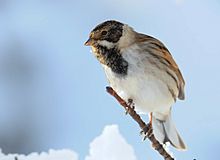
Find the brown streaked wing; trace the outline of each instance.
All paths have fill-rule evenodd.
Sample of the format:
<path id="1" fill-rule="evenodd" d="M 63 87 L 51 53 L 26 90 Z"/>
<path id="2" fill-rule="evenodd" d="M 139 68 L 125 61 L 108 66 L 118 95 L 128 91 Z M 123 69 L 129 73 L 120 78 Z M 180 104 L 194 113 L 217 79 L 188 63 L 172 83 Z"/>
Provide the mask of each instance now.
<path id="1" fill-rule="evenodd" d="M 155 38 L 150 36 L 139 33 L 137 33 L 137 42 L 140 43 L 144 42 L 145 43 L 152 44 L 148 46 L 153 48 L 151 49 L 154 49 L 158 51 L 152 53 L 156 55 L 157 56 L 163 58 L 167 63 L 168 61 L 169 66 L 175 73 L 179 80 L 180 84 L 178 84 L 179 92 L 178 98 L 182 100 L 186 99 L 185 98 L 184 91 L 185 82 L 181 73 L 178 67 L 178 66 L 174 60 L 168 49 L 164 46 L 162 42 L 161 42 Z"/>

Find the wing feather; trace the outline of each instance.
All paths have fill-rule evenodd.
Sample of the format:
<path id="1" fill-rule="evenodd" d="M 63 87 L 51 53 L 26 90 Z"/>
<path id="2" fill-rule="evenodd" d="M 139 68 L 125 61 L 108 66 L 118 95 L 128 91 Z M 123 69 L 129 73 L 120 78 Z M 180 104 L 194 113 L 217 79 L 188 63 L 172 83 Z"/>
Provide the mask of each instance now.
<path id="1" fill-rule="evenodd" d="M 174 60 L 168 49 L 164 46 L 164 44 L 155 38 L 150 36 L 139 33 L 137 33 L 137 39 L 138 43 L 145 43 L 150 44 L 147 46 L 152 48 L 151 49 L 155 50 L 155 51 L 151 53 L 156 55 L 154 56 L 160 57 L 164 62 L 168 64 L 170 69 L 175 73 L 178 78 L 178 83 L 179 81 L 178 87 L 179 91 L 178 98 L 182 100 L 186 98 L 185 97 L 184 90 L 185 82 L 181 73 L 178 66 Z"/>

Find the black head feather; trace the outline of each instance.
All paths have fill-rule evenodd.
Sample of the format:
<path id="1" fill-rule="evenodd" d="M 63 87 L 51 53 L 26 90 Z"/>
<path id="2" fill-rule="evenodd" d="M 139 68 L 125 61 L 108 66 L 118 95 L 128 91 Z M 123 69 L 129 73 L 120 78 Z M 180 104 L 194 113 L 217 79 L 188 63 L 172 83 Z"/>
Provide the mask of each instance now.
<path id="1" fill-rule="evenodd" d="M 124 24 L 120 22 L 112 20 L 108 20 L 110 21 L 106 21 L 100 24 L 93 29 L 90 35 L 90 37 L 96 40 L 104 40 L 115 43 L 118 42 L 118 41 L 122 35 L 123 29 Z"/>

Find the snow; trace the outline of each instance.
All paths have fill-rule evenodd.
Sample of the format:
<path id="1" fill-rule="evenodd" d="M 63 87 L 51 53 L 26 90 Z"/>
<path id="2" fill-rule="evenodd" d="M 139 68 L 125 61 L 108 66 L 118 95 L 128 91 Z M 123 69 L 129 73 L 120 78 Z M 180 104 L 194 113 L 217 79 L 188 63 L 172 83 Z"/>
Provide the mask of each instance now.
<path id="1" fill-rule="evenodd" d="M 41 154 L 36 153 L 32 153 L 26 156 L 25 155 L 11 154 L 6 155 L 2 153 L 2 150 L 0 153 L 0 160 L 78 160 L 78 156 L 76 152 L 67 149 L 59 150 L 54 150 L 50 149 L 48 153 L 44 152 L 40 153 Z"/>
<path id="2" fill-rule="evenodd" d="M 96 138 L 90 143 L 90 147 L 89 154 L 90 155 L 86 156 L 85 160 L 124 160 L 122 159 L 131 160 L 135 160 L 137 159 L 135 155 L 134 150 L 131 145 L 129 145 L 120 133 L 117 125 L 110 125 L 105 127 L 101 135 Z"/>
<path id="3" fill-rule="evenodd" d="M 131 160 L 137 160 L 134 150 L 132 146 L 126 142 L 125 138 L 120 134 L 119 129 L 117 125 L 107 125 L 103 130 L 101 134 L 97 137 L 90 143 L 89 154 L 89 155 L 85 157 L 85 160 L 124 160 L 122 159 Z M 0 160 L 78 160 L 78 155 L 75 151 L 67 149 L 59 150 L 49 150 L 49 152 L 43 152 L 39 154 L 34 152 L 28 155 L 10 154 L 6 155 L 0 150 Z"/>

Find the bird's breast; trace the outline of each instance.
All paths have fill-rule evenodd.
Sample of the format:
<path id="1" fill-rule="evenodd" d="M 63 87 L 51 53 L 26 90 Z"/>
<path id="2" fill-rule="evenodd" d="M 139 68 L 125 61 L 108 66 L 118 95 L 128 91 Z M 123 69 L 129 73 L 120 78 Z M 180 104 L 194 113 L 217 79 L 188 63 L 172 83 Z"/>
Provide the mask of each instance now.
<path id="1" fill-rule="evenodd" d="M 111 48 L 105 47 L 101 45 L 97 45 L 96 47 L 93 47 L 93 51 L 95 55 L 100 62 L 101 64 L 105 65 L 110 68 L 112 72 L 116 73 L 117 75 L 124 76 L 127 74 L 128 66 L 128 62 L 124 59 L 120 53 L 120 51 L 115 47 Z"/>
<path id="2" fill-rule="evenodd" d="M 107 78 L 112 88 L 125 100 L 132 99 L 135 104 L 137 111 L 143 112 L 143 113 L 156 111 L 167 112 L 170 108 L 174 101 L 168 89 L 166 84 L 154 74 L 161 74 L 154 66 L 148 62 L 146 55 L 138 53 L 138 48 L 132 48 L 134 49 L 127 50 L 122 53 L 123 58 L 128 62 L 128 67 L 126 76 L 121 76 L 118 74 L 113 72 L 109 66 L 103 65 L 104 67 Z"/>

